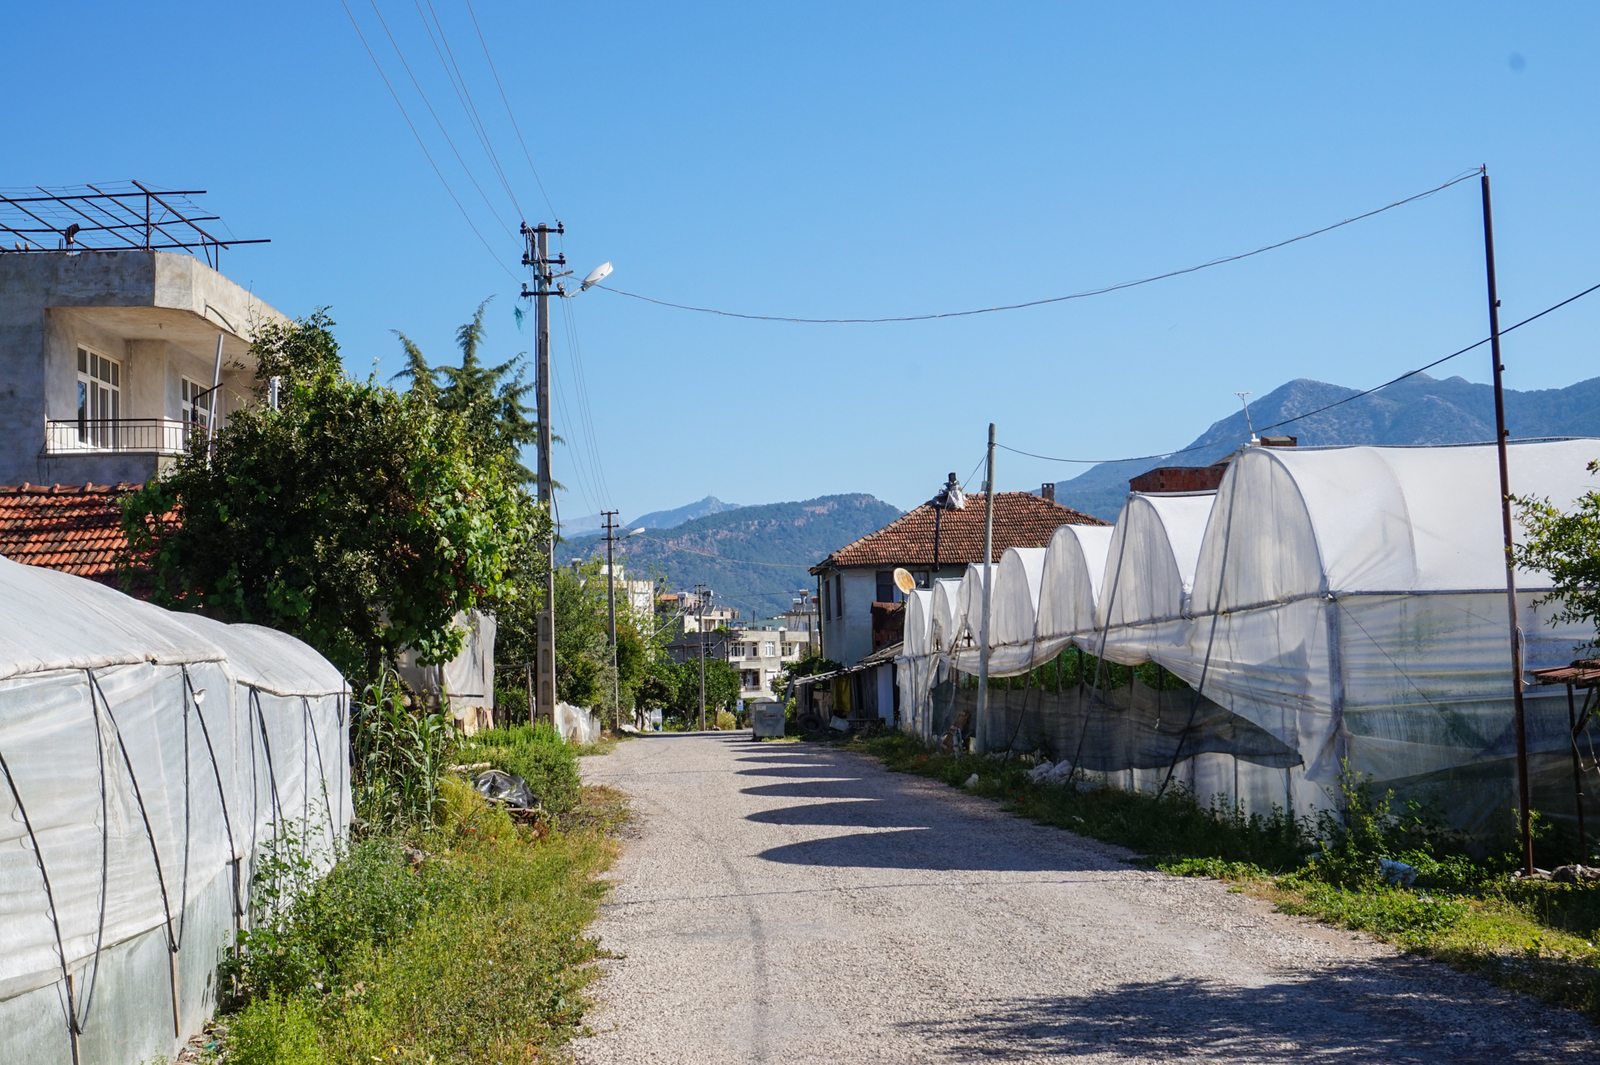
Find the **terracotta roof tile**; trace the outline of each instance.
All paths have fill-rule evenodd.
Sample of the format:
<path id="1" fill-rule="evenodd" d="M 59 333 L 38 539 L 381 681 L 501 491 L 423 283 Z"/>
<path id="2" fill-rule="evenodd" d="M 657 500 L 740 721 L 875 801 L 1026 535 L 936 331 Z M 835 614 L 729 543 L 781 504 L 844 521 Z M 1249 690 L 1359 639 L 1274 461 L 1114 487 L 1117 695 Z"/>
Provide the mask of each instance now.
<path id="1" fill-rule="evenodd" d="M 66 486 L 38 486 L 26 484 L 16 487 L 0 487 L 0 554 L 16 562 L 52 568 L 120 588 L 116 560 L 127 550 L 127 541 L 120 527 L 122 498 L 141 487 L 137 484 Z"/>
<path id="2" fill-rule="evenodd" d="M 934 507 L 925 503 L 886 526 L 839 549 L 810 569 L 814 575 L 825 569 L 873 566 L 926 566 L 934 564 Z M 998 561 L 1007 547 L 1045 547 L 1056 529 L 1066 524 L 1105 525 L 1101 520 L 1027 492 L 1001 492 L 995 497 L 993 561 Z M 939 529 L 939 560 L 941 564 L 975 563 L 982 560 L 985 517 L 985 496 L 967 495 L 965 510 L 944 510 Z"/>

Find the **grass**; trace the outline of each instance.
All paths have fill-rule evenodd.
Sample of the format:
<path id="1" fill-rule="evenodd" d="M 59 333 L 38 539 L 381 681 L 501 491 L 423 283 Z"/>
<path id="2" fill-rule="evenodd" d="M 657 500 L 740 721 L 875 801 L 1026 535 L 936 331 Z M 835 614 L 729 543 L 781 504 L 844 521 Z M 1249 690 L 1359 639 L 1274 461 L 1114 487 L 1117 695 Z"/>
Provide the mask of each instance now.
<path id="1" fill-rule="evenodd" d="M 975 773 L 979 779 L 968 791 L 1000 801 L 1008 812 L 1132 849 L 1142 862 L 1174 875 L 1210 876 L 1273 902 L 1281 912 L 1300 914 L 1371 935 L 1404 949 L 1600 1018 L 1600 883 L 1566 884 L 1514 878 L 1514 857 L 1471 861 L 1461 844 L 1422 808 L 1397 805 L 1356 781 L 1346 786 L 1347 820 L 1297 817 L 1280 810 L 1250 816 L 1219 802 L 1204 806 L 1188 793 L 1171 789 L 1161 797 L 1109 787 L 1084 789 L 1030 781 L 1024 760 L 934 754 L 903 733 L 836 741 L 839 746 L 878 757 L 892 770 L 917 774 L 960 788 Z M 1390 886 L 1379 875 L 1378 858 L 1400 859 L 1420 870 L 1413 888 Z"/>
<path id="2" fill-rule="evenodd" d="M 223 968 L 224 986 L 235 987 L 224 1060 L 234 1065 L 492 1062 L 523 1065 L 557 1059 L 565 1042 L 582 1033 L 600 943 L 586 932 L 607 887 L 600 878 L 615 856 L 614 831 L 627 819 L 626 797 L 613 789 L 574 784 L 570 800 L 532 825 L 516 824 L 505 811 L 486 803 L 466 781 L 445 775 L 433 823 L 401 837 L 379 836 L 352 843 L 329 874 L 316 878 L 295 852 L 292 836 L 262 864 L 256 895 L 267 904 L 244 939 L 238 961 Z M 511 766 L 543 768 L 545 781 L 566 779 L 538 736 L 490 736 Z M 564 754 L 575 768 L 577 751 Z"/>

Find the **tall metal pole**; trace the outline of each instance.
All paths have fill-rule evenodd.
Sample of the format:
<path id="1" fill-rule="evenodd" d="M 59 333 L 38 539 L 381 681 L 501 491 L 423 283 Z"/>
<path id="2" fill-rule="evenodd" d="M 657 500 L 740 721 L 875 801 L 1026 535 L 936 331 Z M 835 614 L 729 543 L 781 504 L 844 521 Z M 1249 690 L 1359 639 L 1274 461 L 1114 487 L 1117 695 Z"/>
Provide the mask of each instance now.
<path id="1" fill-rule="evenodd" d="M 989 634 L 992 597 L 992 563 L 993 547 L 995 424 L 990 422 L 988 433 L 985 494 L 986 506 L 984 544 L 982 601 L 979 640 L 979 670 L 976 731 L 978 749 L 980 753 L 987 749 L 988 725 Z"/>
<path id="2" fill-rule="evenodd" d="M 1520 830 L 1525 874 L 1532 877 L 1534 868 L 1531 828 L 1531 804 L 1523 682 L 1523 667 L 1515 573 L 1513 532 L 1502 375 L 1503 370 L 1498 313 L 1500 303 L 1497 293 L 1489 177 L 1485 166 L 1481 175 L 1483 217 L 1500 495 L 1501 501 L 1506 588 L 1512 671 L 1512 685 Z"/>
<path id="3" fill-rule="evenodd" d="M 601 511 L 605 521 L 607 552 L 608 594 L 608 631 L 614 687 L 614 712 L 620 725 L 620 683 L 617 673 L 617 649 L 615 595 L 615 581 L 613 547 L 615 541 L 616 517 L 619 512 L 615 510 Z"/>
<path id="4" fill-rule="evenodd" d="M 535 269 L 536 379 L 538 434 L 538 499 L 547 514 L 553 514 L 553 484 L 551 460 L 549 305 L 551 274 L 548 258 L 548 235 L 552 230 L 542 223 L 533 228 L 522 227 L 530 245 L 523 261 Z M 556 703 L 556 661 L 554 635 L 554 609 L 555 587 L 554 556 L 555 527 L 552 520 L 551 531 L 546 544 L 547 570 L 543 601 L 539 612 L 536 655 L 537 707 L 529 710 L 536 717 L 545 717 L 553 722 Z"/>

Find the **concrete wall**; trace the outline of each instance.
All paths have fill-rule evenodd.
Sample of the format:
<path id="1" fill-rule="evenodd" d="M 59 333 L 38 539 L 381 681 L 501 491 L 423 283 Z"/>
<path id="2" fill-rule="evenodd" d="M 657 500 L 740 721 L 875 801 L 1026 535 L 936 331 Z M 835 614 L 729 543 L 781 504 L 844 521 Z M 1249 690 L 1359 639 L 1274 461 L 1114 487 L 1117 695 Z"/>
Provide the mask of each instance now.
<path id="1" fill-rule="evenodd" d="M 287 320 L 281 314 L 192 256 L 165 251 L 0 253 L 0 484 L 144 480 L 161 465 L 155 455 L 91 453 L 42 458 L 46 421 L 76 416 L 77 350 L 80 343 L 122 363 L 122 418 L 178 418 L 180 411 L 179 377 L 186 375 L 210 387 L 218 334 L 224 340 L 223 415 L 244 405 L 254 380 L 247 339 L 260 322 Z"/>

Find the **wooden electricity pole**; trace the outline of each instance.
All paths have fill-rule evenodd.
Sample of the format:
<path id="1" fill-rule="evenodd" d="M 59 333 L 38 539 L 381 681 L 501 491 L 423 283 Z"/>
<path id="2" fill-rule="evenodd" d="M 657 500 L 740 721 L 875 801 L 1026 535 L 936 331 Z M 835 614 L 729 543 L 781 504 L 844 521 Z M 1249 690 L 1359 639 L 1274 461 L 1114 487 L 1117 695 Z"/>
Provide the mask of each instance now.
<path id="1" fill-rule="evenodd" d="M 1534 871 L 1531 825 L 1531 804 L 1523 681 L 1523 665 L 1515 570 L 1513 531 L 1502 374 L 1503 370 L 1498 313 L 1500 303 L 1497 293 L 1489 177 L 1485 166 L 1481 175 L 1482 203 L 1498 464 L 1511 661 L 1519 819 L 1524 874 L 1531 877 Z"/>

